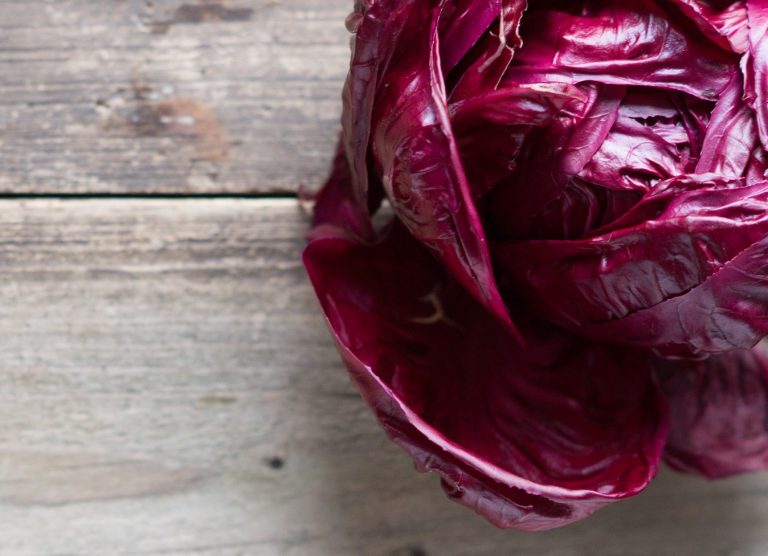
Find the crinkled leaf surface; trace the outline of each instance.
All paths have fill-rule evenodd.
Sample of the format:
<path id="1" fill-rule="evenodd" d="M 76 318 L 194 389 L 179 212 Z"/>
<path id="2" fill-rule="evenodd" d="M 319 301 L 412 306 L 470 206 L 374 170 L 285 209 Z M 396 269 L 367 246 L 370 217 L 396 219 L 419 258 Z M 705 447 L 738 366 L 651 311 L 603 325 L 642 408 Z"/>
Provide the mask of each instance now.
<path id="1" fill-rule="evenodd" d="M 692 175 L 660 185 L 623 216 L 610 225 L 583 239 L 518 241 L 497 245 L 495 251 L 504 270 L 535 313 L 564 326 L 607 341 L 618 337 L 624 342 L 676 352 L 688 343 L 693 351 L 718 351 L 751 346 L 768 328 L 761 323 L 762 315 L 768 315 L 768 290 L 757 296 L 751 291 L 764 287 L 768 262 L 761 262 L 762 243 L 768 234 L 768 181 L 745 187 L 738 183 Z M 742 323 L 730 334 L 733 324 L 725 324 L 729 318 L 738 318 L 743 324 L 744 310 L 757 330 L 745 337 Z M 671 302 L 680 313 L 670 321 L 654 322 L 672 309 L 664 302 Z M 733 297 L 744 288 L 750 291 L 743 303 Z M 712 338 L 712 327 L 724 327 Z M 732 299 L 736 306 L 724 303 L 725 299 Z M 727 287 L 720 287 L 726 276 Z M 694 331 L 705 336 L 699 339 Z"/>
<path id="2" fill-rule="evenodd" d="M 536 2 L 537 9 L 530 8 L 523 21 L 522 33 L 524 46 L 517 54 L 504 80 L 515 83 L 534 81 L 594 81 L 615 85 L 652 85 L 660 88 L 677 90 L 703 99 L 714 99 L 727 84 L 734 69 L 734 56 L 698 37 L 685 22 L 673 19 L 660 3 L 648 0 L 625 0 L 619 3 L 602 0 L 579 2 Z"/>

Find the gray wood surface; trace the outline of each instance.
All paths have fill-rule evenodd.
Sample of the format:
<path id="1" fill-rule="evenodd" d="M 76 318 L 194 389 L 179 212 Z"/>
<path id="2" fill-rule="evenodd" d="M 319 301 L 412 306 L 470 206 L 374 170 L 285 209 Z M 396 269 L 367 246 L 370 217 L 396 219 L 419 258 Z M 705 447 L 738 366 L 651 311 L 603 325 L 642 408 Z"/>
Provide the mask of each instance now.
<path id="1" fill-rule="evenodd" d="M 417 474 L 404 454 L 386 440 L 347 378 L 332 345 L 298 259 L 306 223 L 294 200 L 0 200 L 0 338 L 0 556 L 126 555 L 265 556 L 280 555 L 425 556 L 768 555 L 768 475 L 755 475 L 714 483 L 666 472 L 642 495 L 603 510 L 587 521 L 553 532 L 535 534 L 496 530 L 474 514 L 442 497 L 435 476 Z"/>
<path id="2" fill-rule="evenodd" d="M 293 192 L 300 183 L 315 189 L 325 176 L 339 127 L 340 94 L 349 56 L 344 19 L 353 3 L 349 0 L 1 0 L 0 11 L 0 192 L 63 193 L 212 193 Z"/>

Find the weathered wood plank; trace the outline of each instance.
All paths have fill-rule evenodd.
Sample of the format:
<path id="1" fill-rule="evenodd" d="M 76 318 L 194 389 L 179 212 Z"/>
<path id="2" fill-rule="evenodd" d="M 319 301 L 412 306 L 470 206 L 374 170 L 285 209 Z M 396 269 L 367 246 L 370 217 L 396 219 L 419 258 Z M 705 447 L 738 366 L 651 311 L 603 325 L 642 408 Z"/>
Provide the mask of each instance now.
<path id="1" fill-rule="evenodd" d="M 0 4 L 0 192 L 60 193 L 65 192 L 132 193 L 147 192 L 294 192 L 300 182 L 316 189 L 327 172 L 339 126 L 340 94 L 349 56 L 344 19 L 352 4 L 351 0 L 3 0 Z"/>
<path id="2" fill-rule="evenodd" d="M 343 372 L 298 261 L 305 224 L 299 209 L 291 201 L 37 201 L 0 201 L 0 339 L 0 554 L 7 556 L 100 555 L 269 556 L 281 554 L 319 556 L 520 555 L 529 556 L 644 555 L 682 556 L 767 554 L 768 477 L 764 474 L 713 483 L 665 472 L 644 495 L 606 509 L 583 523 L 540 535 L 498 530 L 441 496 L 436 477 L 415 474 L 407 458 L 384 438 Z"/>

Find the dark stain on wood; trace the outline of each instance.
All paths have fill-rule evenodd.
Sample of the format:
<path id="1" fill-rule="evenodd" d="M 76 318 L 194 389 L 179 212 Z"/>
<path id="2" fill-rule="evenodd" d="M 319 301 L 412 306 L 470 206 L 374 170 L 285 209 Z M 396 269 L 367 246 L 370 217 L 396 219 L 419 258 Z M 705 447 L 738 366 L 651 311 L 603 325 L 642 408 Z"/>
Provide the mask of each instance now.
<path id="1" fill-rule="evenodd" d="M 238 398 L 234 396 L 225 395 L 217 394 L 213 394 L 202 397 L 198 401 L 201 406 L 219 406 L 235 404 L 238 400 Z"/>
<path id="2" fill-rule="evenodd" d="M 276 456 L 272 456 L 274 457 L 266 458 L 265 462 L 267 466 L 274 470 L 278 470 L 282 469 L 285 465 L 285 461 L 282 457 Z"/>
<path id="3" fill-rule="evenodd" d="M 217 2 L 209 2 L 196 4 L 183 4 L 176 9 L 170 19 L 163 21 L 156 21 L 146 25 L 152 34 L 166 34 L 174 24 L 197 24 L 221 22 L 239 22 L 250 21 L 254 15 L 254 8 L 246 8 L 228 7 Z"/>
<path id="4" fill-rule="evenodd" d="M 127 112 L 114 114 L 107 124 L 108 129 L 126 129 L 131 133 L 139 137 L 172 137 L 191 143 L 195 150 L 194 159 L 212 162 L 221 162 L 228 159 L 231 142 L 228 135 L 211 109 L 201 102 L 193 99 L 173 96 L 165 98 L 153 86 L 136 82 L 131 85 L 132 103 Z"/>
<path id="5" fill-rule="evenodd" d="M 170 29 L 172 24 L 169 22 L 153 22 L 146 25 L 152 34 L 157 34 L 159 35 L 167 33 Z"/>
<path id="6" fill-rule="evenodd" d="M 186 23 L 195 24 L 211 22 L 232 22 L 247 21 L 253 18 L 254 10 L 251 8 L 230 8 L 217 3 L 204 3 L 200 4 L 186 4 L 177 8 L 174 14 L 173 21 L 176 23 Z"/>
<path id="7" fill-rule="evenodd" d="M 416 545 L 411 546 L 406 546 L 395 550 L 388 553 L 388 556 L 429 556 L 426 550 L 420 546 Z"/>

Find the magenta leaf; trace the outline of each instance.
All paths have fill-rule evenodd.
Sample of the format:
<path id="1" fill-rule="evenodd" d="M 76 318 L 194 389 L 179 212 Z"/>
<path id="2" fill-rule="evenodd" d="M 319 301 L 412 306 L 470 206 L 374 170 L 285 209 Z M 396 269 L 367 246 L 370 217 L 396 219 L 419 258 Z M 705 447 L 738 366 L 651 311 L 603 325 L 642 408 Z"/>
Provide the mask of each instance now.
<path id="1" fill-rule="evenodd" d="M 768 356 L 762 344 L 750 350 L 738 350 L 711 357 L 701 361 L 659 361 L 657 373 L 669 406 L 670 433 L 665 455 L 666 462 L 675 469 L 701 474 L 709 478 L 718 478 L 744 472 L 765 469 L 768 464 Z"/>
<path id="2" fill-rule="evenodd" d="M 433 258 L 397 226 L 381 243 L 369 246 L 339 237 L 312 241 L 304 254 L 305 263 L 331 329 L 354 380 L 389 435 L 413 457 L 420 469 L 439 473 L 450 496 L 503 527 L 546 529 L 581 519 L 607 503 L 639 492 L 655 474 L 667 429 L 658 394 L 650 378 L 649 358 L 640 352 L 584 342 L 546 325 L 527 326 L 528 351 L 520 349 L 508 331 L 436 264 Z"/>

